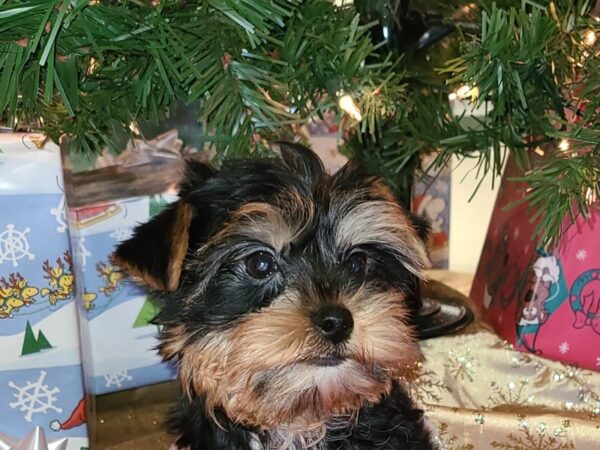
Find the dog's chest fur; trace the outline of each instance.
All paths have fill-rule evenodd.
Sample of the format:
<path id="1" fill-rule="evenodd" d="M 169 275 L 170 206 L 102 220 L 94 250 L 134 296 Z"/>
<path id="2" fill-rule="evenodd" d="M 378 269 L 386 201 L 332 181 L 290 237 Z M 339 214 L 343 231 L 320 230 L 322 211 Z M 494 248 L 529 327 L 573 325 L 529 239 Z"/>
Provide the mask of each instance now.
<path id="1" fill-rule="evenodd" d="M 202 399 L 190 402 L 183 398 L 180 406 L 171 417 L 170 426 L 172 433 L 181 436 L 177 443 L 180 448 L 188 447 L 192 450 L 371 450 L 431 450 L 435 447 L 431 442 L 431 430 L 425 421 L 421 410 L 415 408 L 403 387 L 398 383 L 394 383 L 392 392 L 379 403 L 366 405 L 357 414 L 354 420 L 337 421 L 329 425 L 326 430 L 317 430 L 299 435 L 294 435 L 287 431 L 275 430 L 260 434 L 229 421 L 223 414 L 218 417 L 219 425 L 205 415 Z"/>
<path id="2" fill-rule="evenodd" d="M 301 435 L 282 430 L 272 430 L 260 436 L 258 434 L 252 433 L 250 444 L 251 450 L 302 450 L 306 449 L 315 450 L 327 450 L 326 444 L 322 437 L 322 433 L 305 433 Z"/>

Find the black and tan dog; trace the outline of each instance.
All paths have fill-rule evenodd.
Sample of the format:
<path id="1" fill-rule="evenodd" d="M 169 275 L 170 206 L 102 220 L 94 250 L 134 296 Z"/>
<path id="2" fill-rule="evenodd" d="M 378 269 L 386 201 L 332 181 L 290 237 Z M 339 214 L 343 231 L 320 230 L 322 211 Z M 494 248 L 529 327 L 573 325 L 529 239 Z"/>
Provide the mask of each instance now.
<path id="1" fill-rule="evenodd" d="M 201 164 L 190 164 L 180 194 L 180 200 L 146 224 L 140 226 L 133 237 L 119 246 L 114 257 L 125 270 L 162 296 L 166 304 L 156 320 L 162 327 L 160 352 L 165 359 L 177 358 L 183 395 L 171 418 L 171 431 L 178 436 L 177 446 L 198 450 L 403 449 L 424 450 L 433 448 L 420 410 L 415 409 L 397 378 L 400 371 L 420 357 L 412 323 L 419 303 L 414 294 L 415 283 L 428 262 L 420 224 L 398 205 L 390 191 L 380 180 L 349 164 L 333 176 L 326 174 L 320 161 L 311 151 L 299 145 L 281 144 L 281 158 L 231 162 L 218 171 Z"/>

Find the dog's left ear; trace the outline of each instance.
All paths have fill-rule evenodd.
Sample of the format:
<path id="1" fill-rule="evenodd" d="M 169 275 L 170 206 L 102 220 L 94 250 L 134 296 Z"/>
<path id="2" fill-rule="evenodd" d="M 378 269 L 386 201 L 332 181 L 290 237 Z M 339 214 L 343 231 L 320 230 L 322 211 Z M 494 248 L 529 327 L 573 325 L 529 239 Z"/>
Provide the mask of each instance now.
<path id="1" fill-rule="evenodd" d="M 167 291 L 172 291 L 178 288 L 185 258 L 188 252 L 190 241 L 190 229 L 192 225 L 192 220 L 197 219 L 198 212 L 191 202 L 186 201 L 197 189 L 202 187 L 206 181 L 217 173 L 215 169 L 208 165 L 195 161 L 186 161 L 185 174 L 180 186 L 180 200 L 168 206 L 164 210 L 149 221 L 137 227 L 132 238 L 120 243 L 113 255 L 113 260 L 130 275 L 137 278 L 152 289 Z"/>
<path id="2" fill-rule="evenodd" d="M 113 260 L 130 275 L 137 278 L 152 289 L 167 291 L 176 290 L 179 284 L 183 263 L 188 250 L 189 236 L 189 230 L 193 215 L 192 206 L 182 200 L 178 200 L 149 221 L 137 227 L 133 236 L 119 245 L 113 255 Z"/>

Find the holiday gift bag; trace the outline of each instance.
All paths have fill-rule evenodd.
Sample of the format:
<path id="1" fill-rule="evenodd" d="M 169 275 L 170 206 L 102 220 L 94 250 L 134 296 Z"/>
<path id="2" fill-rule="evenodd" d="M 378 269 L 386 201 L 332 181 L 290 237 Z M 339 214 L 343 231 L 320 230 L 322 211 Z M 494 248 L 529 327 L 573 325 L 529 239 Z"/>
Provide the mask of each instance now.
<path id="1" fill-rule="evenodd" d="M 176 187 L 184 165 L 176 129 L 149 141 L 131 140 L 125 151 L 115 159 L 104 158 L 99 169 L 74 173 L 67 171 L 68 204 L 71 239 L 78 282 L 77 293 L 83 306 L 81 321 L 84 361 L 87 383 L 92 394 L 103 394 L 173 379 L 176 375 L 175 364 L 162 362 L 156 350 L 159 327 L 152 322 L 160 308 L 160 304 L 143 290 L 127 279 L 122 271 L 110 259 L 117 244 L 130 237 L 136 226 L 147 221 L 169 203 L 176 199 Z"/>
<path id="2" fill-rule="evenodd" d="M 68 238 L 60 152 L 57 145 L 44 142 L 43 136 L 5 132 L 0 135 L 0 448 L 14 448 L 34 432 L 43 433 L 49 445 L 62 439 L 68 449 L 82 449 L 88 446 L 83 376 L 81 363 L 77 313 L 74 291 L 73 258 Z"/>
<path id="3" fill-rule="evenodd" d="M 598 371 L 600 367 L 600 204 L 592 205 L 588 219 L 579 216 L 575 224 L 570 226 L 565 217 L 566 231 L 558 244 L 548 250 L 537 249 L 534 234 L 536 222 L 530 223 L 531 213 L 525 204 L 512 208 L 505 207 L 526 195 L 527 184 L 507 180 L 512 177 L 521 175 L 513 161 L 509 160 L 491 219 L 484 247 L 470 295 L 481 307 L 482 315 L 496 330 L 502 336 L 521 350 Z"/>

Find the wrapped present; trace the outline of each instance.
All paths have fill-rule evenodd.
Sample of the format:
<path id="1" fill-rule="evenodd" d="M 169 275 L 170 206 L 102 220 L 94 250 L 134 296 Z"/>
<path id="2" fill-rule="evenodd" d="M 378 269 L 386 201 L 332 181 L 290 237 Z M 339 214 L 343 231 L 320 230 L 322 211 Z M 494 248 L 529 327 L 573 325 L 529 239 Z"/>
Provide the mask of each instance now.
<path id="1" fill-rule="evenodd" d="M 428 221 L 431 228 L 429 248 L 432 267 L 441 269 L 448 268 L 449 256 L 450 210 L 450 198 L 451 176 L 448 166 L 440 169 L 432 169 L 425 174 L 417 177 L 414 184 L 412 198 L 412 210 L 419 216 L 425 217 Z M 435 154 L 422 157 L 421 165 L 425 170 L 432 164 Z"/>
<path id="2" fill-rule="evenodd" d="M 77 306 L 74 293 L 73 259 L 68 236 L 60 150 L 55 144 L 45 143 L 43 136 L 32 134 L 0 133 L 0 250 L 0 434 L 5 442 L 21 443 L 37 429 L 44 433 L 48 443 L 60 443 L 62 449 L 79 450 L 88 446 L 88 433 L 85 421 L 85 403 L 84 382 L 81 361 Z M 84 411 L 76 417 L 71 417 L 76 409 Z"/>
<path id="3" fill-rule="evenodd" d="M 159 311 L 159 305 L 142 290 L 126 280 L 119 268 L 112 263 L 110 257 L 116 244 L 130 236 L 135 226 L 146 221 L 165 204 L 173 200 L 173 195 L 157 195 L 132 197 L 99 204 L 70 208 L 71 233 L 78 279 L 78 294 L 84 306 L 81 324 L 85 338 L 84 356 L 90 389 L 96 395 L 159 382 L 176 377 L 176 368 L 162 362 L 155 350 L 158 328 L 150 322 Z"/>
<path id="4" fill-rule="evenodd" d="M 575 224 L 568 226 L 559 243 L 550 249 L 537 249 L 534 233 L 537 222 L 529 220 L 531 215 L 525 203 L 512 208 L 506 206 L 526 196 L 527 184 L 507 180 L 520 174 L 514 161 L 508 160 L 470 296 L 481 306 L 483 316 L 495 329 L 498 333 L 521 350 L 598 371 L 600 366 L 600 204 L 592 205 L 588 219 L 579 216 Z"/>
<path id="5" fill-rule="evenodd" d="M 124 152 L 114 158 L 105 154 L 98 165 L 99 169 L 75 173 L 67 172 L 67 190 L 70 230 L 76 272 L 78 279 L 77 294 L 83 305 L 81 321 L 85 373 L 90 391 L 95 394 L 102 394 L 146 385 L 171 379 L 176 376 L 175 364 L 162 362 L 156 350 L 158 329 L 152 322 L 160 308 L 159 303 L 130 281 L 111 260 L 111 255 L 119 242 L 131 236 L 134 227 L 147 221 L 169 203 L 176 199 L 176 187 L 182 172 L 184 147 L 175 129 L 147 141 L 136 139 L 129 142 Z"/>

